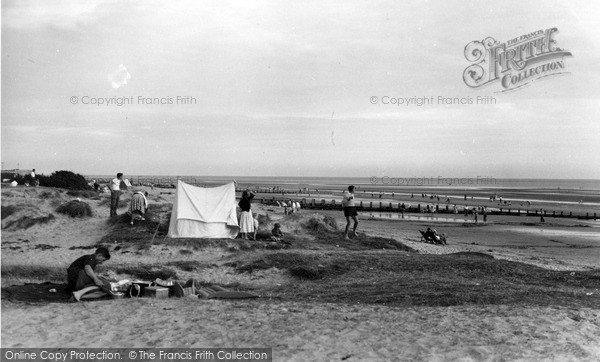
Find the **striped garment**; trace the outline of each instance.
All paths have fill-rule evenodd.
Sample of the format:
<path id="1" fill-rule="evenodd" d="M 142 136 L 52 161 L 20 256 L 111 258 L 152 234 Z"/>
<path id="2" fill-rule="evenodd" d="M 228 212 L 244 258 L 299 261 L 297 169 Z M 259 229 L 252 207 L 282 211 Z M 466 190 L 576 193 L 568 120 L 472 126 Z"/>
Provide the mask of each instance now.
<path id="1" fill-rule="evenodd" d="M 135 193 L 132 197 L 130 205 L 129 214 L 131 214 L 137 211 L 138 212 L 142 215 L 144 215 L 146 211 L 147 206 L 147 202 L 145 197 L 143 194 L 139 193 Z"/>
<path id="2" fill-rule="evenodd" d="M 245 233 L 253 233 L 254 231 L 254 222 L 251 211 L 243 211 L 242 213 L 241 211 L 240 222 L 240 232 Z"/>

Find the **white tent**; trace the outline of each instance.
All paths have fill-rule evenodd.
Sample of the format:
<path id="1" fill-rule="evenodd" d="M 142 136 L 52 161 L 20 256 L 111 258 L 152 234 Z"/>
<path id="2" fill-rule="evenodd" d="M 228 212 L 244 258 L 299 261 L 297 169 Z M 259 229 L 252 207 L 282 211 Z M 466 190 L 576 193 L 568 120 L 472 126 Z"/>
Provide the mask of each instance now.
<path id="1" fill-rule="evenodd" d="M 239 230 L 236 209 L 235 187 L 233 182 L 221 186 L 206 188 L 196 187 L 185 183 L 179 180 L 177 186 L 175 200 L 173 205 L 168 233 L 168 237 L 175 238 L 235 238 Z"/>

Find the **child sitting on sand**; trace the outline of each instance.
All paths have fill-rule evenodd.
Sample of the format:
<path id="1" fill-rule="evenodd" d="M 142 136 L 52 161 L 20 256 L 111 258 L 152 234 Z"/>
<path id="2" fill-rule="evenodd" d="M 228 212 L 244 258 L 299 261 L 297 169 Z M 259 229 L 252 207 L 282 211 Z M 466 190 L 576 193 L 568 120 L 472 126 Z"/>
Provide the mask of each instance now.
<path id="1" fill-rule="evenodd" d="M 275 241 L 281 241 L 283 237 L 283 233 L 281 229 L 281 225 L 279 223 L 275 223 L 274 226 L 274 228 L 272 230 L 272 234 L 271 239 Z"/>

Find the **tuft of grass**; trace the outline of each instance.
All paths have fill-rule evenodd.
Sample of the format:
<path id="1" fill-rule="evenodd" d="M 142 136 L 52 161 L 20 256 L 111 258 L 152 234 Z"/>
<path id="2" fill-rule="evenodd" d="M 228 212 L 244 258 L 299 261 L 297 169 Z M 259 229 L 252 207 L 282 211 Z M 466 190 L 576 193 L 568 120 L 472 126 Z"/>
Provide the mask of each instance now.
<path id="1" fill-rule="evenodd" d="M 304 225 L 306 229 L 310 232 L 317 234 L 324 234 L 329 232 L 328 224 L 327 224 L 321 220 L 318 219 L 313 217 L 308 220 Z M 336 230 L 337 228 L 337 223 L 336 225 Z"/>
<path id="2" fill-rule="evenodd" d="M 9 205 L 7 206 L 1 206 L 1 219 L 3 220 L 16 212 L 19 209 L 14 205 Z"/>
<path id="3" fill-rule="evenodd" d="M 334 230 L 338 230 L 338 227 L 337 222 L 335 218 L 329 215 L 325 215 L 323 220 L 324 224 L 330 227 Z"/>
<path id="4" fill-rule="evenodd" d="M 46 216 L 35 217 L 23 216 L 18 219 L 7 222 L 3 225 L 2 229 L 15 230 L 22 229 L 24 230 L 38 224 L 45 224 L 55 219 L 55 216 L 51 213 Z"/>
<path id="5" fill-rule="evenodd" d="M 66 214 L 72 217 L 89 217 L 93 215 L 92 209 L 91 209 L 90 205 L 82 201 L 73 200 L 59 206 L 56 210 L 59 213 Z"/>
<path id="6" fill-rule="evenodd" d="M 47 281 L 59 283 L 63 283 L 66 282 L 66 268 L 55 266 L 27 265 L 19 265 L 21 264 L 14 265 L 2 263 L 1 267 L 2 283 L 2 287 L 15 284 L 36 283 L 43 281 Z"/>
<path id="7" fill-rule="evenodd" d="M 312 255 L 308 255 L 296 252 L 279 253 L 267 254 L 247 262 L 230 264 L 239 273 L 251 273 L 257 270 L 264 270 L 276 267 L 280 269 L 288 270 L 292 276 L 302 279 L 314 280 L 323 278 L 327 276 L 336 275 L 344 272 L 347 268 L 341 264 L 327 259 L 321 259 Z"/>
<path id="8" fill-rule="evenodd" d="M 171 266 L 182 270 L 188 272 L 192 272 L 197 270 L 201 268 L 204 264 L 198 261 L 181 260 L 179 261 L 173 261 L 166 264 L 167 266 Z"/>
<path id="9" fill-rule="evenodd" d="M 112 270 L 118 274 L 123 274 L 127 275 L 144 280 L 152 281 L 158 278 L 165 280 L 170 278 L 173 279 L 177 279 L 177 275 L 175 271 L 169 268 L 160 266 L 143 264 L 139 264 L 134 266 L 126 266 L 118 267 Z"/>
<path id="10" fill-rule="evenodd" d="M 121 209 L 129 206 L 130 199 L 126 199 L 120 198 L 117 207 L 117 209 Z M 110 207 L 111 200 L 109 196 L 108 198 L 103 198 L 98 204 L 98 206 L 106 206 Z"/>
<path id="11" fill-rule="evenodd" d="M 100 198 L 98 192 L 89 190 L 70 190 L 65 193 L 68 195 L 74 197 L 80 198 L 95 199 L 99 200 Z"/>

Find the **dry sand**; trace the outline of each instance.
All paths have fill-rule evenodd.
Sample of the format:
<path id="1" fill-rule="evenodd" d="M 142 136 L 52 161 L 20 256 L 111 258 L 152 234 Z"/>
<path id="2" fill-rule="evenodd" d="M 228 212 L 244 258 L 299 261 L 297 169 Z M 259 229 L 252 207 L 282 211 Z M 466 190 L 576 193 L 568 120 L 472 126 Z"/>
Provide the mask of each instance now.
<path id="1" fill-rule="evenodd" d="M 575 360 L 600 361 L 600 308 L 580 309 L 557 307 L 485 306 L 434 307 L 403 308 L 373 305 L 354 305 L 281 301 L 267 298 L 252 300 L 220 301 L 183 298 L 163 300 L 143 299 L 110 300 L 78 303 L 26 303 L 8 300 L 2 295 L 2 347 L 272 347 L 275 360 L 307 361 L 336 360 L 360 361 L 371 360 Z M 469 250 L 487 252 L 495 257 L 530 263 L 551 269 L 584 270 L 596 266 L 600 256 L 597 240 L 568 236 L 566 246 L 527 233 L 503 231 L 508 223 L 500 222 L 482 227 L 465 227 L 449 224 L 437 225 L 438 231 L 448 233 L 450 245 L 442 247 L 421 243 L 415 231 L 428 225 L 420 221 L 361 220 L 360 230 L 371 235 L 392 237 L 425 253 L 445 253 Z M 2 189 L 2 205 L 33 205 L 41 215 L 55 214 L 55 220 L 26 229 L 8 230 L 3 228 L 9 219 L 3 219 L 2 246 L 2 270 L 21 265 L 54 267 L 64 270 L 72 260 L 91 251 L 69 247 L 95 245 L 108 231 L 106 194 L 99 200 L 88 200 L 95 212 L 94 218 L 74 219 L 54 212 L 56 204 L 73 198 L 65 194 L 40 200 L 40 192 L 55 192 L 50 189 Z M 273 269 L 250 275 L 235 275 L 225 270 L 208 269 L 188 275 L 210 283 L 240 283 L 253 286 L 286 282 L 289 277 Z M 187 257 L 168 247 L 154 246 L 142 256 L 120 255 L 108 263 L 133 263 L 141 259 L 181 260 Z M 211 248 L 201 255 L 187 256 L 191 259 L 217 264 L 228 252 Z M 281 210 L 268 206 L 255 205 L 256 209 L 275 218 L 281 217 Z M 173 195 L 159 195 L 155 189 L 151 200 L 168 203 Z M 2 286 L 29 281 L 12 278 L 7 280 L 3 275 Z M 521 236 L 530 246 L 518 248 Z M 333 213 L 341 226 L 341 215 Z M 549 226 L 557 230 L 567 226 Z M 43 248 L 44 244 L 58 248 Z"/>

